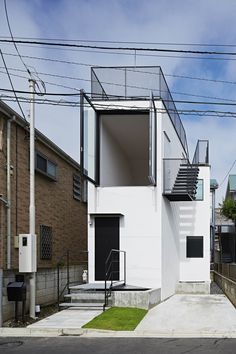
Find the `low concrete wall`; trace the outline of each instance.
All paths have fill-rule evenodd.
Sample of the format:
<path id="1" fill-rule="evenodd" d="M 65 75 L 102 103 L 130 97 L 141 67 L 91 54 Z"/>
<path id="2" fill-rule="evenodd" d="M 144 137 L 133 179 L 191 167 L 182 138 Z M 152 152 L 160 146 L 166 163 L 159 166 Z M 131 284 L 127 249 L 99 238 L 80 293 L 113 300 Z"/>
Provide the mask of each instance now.
<path id="1" fill-rule="evenodd" d="M 52 304 L 57 302 L 57 271 L 56 267 L 51 269 L 38 269 L 36 277 L 36 304 L 43 305 L 47 305 Z M 13 271 L 3 271 L 3 278 L 2 301 L 2 314 L 3 322 L 15 316 L 15 302 L 9 302 L 7 296 L 7 286 L 9 282 L 15 281 L 15 274 L 18 274 L 18 271 L 11 270 Z M 70 282 L 81 283 L 82 279 L 83 266 L 78 265 L 76 266 L 70 266 Z M 65 267 L 60 268 L 60 292 L 64 287 L 67 280 L 67 271 Z M 27 288 L 27 293 L 26 310 L 28 309 L 29 303 L 29 275 L 25 275 L 25 280 Z M 21 313 L 21 303 L 19 303 L 19 316 Z"/>
<path id="2" fill-rule="evenodd" d="M 112 306 L 123 307 L 134 307 L 138 308 L 149 309 L 155 306 L 159 303 L 161 302 L 161 289 L 150 289 L 152 290 L 140 291 L 116 291 L 112 292 Z"/>
<path id="3" fill-rule="evenodd" d="M 225 294 L 230 300 L 233 304 L 235 307 L 236 305 L 236 282 L 215 271 L 214 274 L 214 280 L 217 284 L 222 290 Z"/>
<path id="4" fill-rule="evenodd" d="M 210 282 L 179 282 L 176 286 L 176 293 L 179 294 L 210 294 Z"/>

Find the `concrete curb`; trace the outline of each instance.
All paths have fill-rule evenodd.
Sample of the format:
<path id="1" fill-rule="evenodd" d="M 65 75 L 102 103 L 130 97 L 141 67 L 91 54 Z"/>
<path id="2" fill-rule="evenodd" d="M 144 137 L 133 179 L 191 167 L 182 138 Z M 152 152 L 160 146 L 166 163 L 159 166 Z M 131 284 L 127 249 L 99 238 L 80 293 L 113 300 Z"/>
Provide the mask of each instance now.
<path id="1" fill-rule="evenodd" d="M 99 330 L 76 328 L 0 328 L 0 337 L 48 337 L 71 336 L 80 336 L 86 338 L 99 338 L 97 337 L 109 338 L 113 337 L 118 338 L 128 338 L 126 337 L 135 338 L 141 337 L 146 338 L 236 338 L 236 331 L 228 332 L 186 332 L 170 331 L 166 332 L 144 331 L 117 331 Z"/>
<path id="2" fill-rule="evenodd" d="M 27 328 L 0 328 L 0 337 L 47 337 L 68 336 L 79 336 L 83 334 L 83 330 L 79 328 Z"/>

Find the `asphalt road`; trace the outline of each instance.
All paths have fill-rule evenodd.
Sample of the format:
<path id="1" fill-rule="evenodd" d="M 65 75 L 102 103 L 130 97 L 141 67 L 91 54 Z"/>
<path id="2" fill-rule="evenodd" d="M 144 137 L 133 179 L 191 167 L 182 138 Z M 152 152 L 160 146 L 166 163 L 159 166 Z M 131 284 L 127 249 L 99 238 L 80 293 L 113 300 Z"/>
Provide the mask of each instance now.
<path id="1" fill-rule="evenodd" d="M 41 353 L 46 354 L 94 354 L 92 353 L 101 354 L 105 353 L 108 354 L 142 354 L 185 354 L 189 353 L 194 354 L 212 354 L 218 353 L 231 354 L 236 352 L 236 339 L 182 339 L 166 338 L 162 339 L 150 338 L 86 338 L 74 337 L 40 338 L 31 338 L 0 338 L 0 353 L 3 354 L 7 353 L 28 354 L 37 354 Z"/>

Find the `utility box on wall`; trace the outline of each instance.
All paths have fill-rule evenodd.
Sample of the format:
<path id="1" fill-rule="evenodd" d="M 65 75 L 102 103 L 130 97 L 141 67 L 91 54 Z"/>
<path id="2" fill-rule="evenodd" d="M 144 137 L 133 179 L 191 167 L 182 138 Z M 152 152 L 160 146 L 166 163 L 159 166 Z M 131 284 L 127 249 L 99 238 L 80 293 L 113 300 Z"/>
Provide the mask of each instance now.
<path id="1" fill-rule="evenodd" d="M 28 234 L 20 234 L 19 237 L 19 272 L 24 273 L 29 273 L 36 272 L 37 265 L 36 264 L 36 256 L 37 252 L 36 247 L 36 235 Z"/>

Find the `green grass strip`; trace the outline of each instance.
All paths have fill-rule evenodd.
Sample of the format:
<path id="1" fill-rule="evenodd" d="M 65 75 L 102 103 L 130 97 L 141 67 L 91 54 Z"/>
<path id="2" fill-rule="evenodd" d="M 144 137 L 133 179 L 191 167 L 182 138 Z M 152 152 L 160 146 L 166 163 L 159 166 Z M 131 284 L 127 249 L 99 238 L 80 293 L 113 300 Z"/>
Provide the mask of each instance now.
<path id="1" fill-rule="evenodd" d="M 113 307 L 104 312 L 83 326 L 83 328 L 101 329 L 105 330 L 124 331 L 130 331 L 134 330 L 142 319 L 143 319 L 147 312 L 147 310 L 136 308 L 129 308 Z"/>

